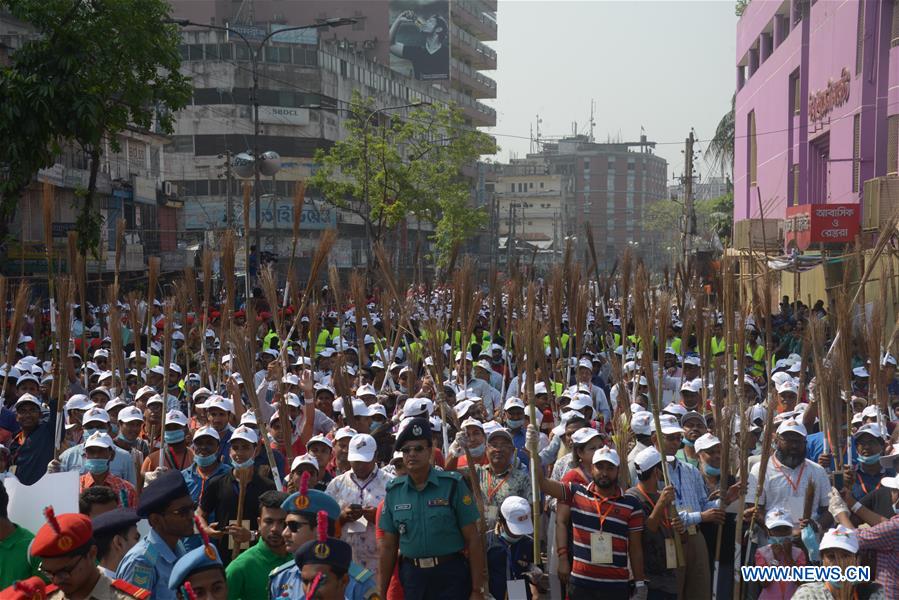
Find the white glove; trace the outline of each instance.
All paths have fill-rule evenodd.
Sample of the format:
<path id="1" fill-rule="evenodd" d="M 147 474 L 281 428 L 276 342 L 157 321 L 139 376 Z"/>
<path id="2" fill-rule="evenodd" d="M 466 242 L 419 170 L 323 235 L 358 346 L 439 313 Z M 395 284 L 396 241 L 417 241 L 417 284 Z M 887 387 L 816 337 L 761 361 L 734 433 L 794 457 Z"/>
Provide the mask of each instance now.
<path id="1" fill-rule="evenodd" d="M 168 469 L 165 467 L 159 467 L 152 471 L 147 472 L 144 476 L 144 484 L 145 486 L 153 481 Z"/>
<path id="2" fill-rule="evenodd" d="M 469 441 L 464 431 L 458 431 L 454 439 L 449 448 L 449 454 L 454 457 L 459 458 L 464 454 L 466 448 L 468 447 Z"/>
<path id="3" fill-rule="evenodd" d="M 539 433 L 534 425 L 528 425 L 526 433 L 526 445 L 528 448 L 535 447 L 539 446 Z"/>
<path id="4" fill-rule="evenodd" d="M 46 473 L 58 473 L 62 471 L 62 466 L 59 460 L 54 459 L 48 463 Z"/>
<path id="5" fill-rule="evenodd" d="M 832 514 L 834 518 L 841 513 L 845 512 L 849 512 L 848 506 L 836 488 L 832 487 L 829 496 L 828 510 Z"/>
<path id="6" fill-rule="evenodd" d="M 631 597 L 632 600 L 646 600 L 648 596 L 648 589 L 645 582 L 639 580 L 636 585 L 635 591 Z"/>

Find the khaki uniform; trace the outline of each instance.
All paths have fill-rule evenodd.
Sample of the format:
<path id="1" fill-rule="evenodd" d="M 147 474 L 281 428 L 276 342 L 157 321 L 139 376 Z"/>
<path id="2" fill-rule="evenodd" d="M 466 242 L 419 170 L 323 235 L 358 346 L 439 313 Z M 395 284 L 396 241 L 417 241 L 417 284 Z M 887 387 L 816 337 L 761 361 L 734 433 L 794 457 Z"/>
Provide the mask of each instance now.
<path id="1" fill-rule="evenodd" d="M 112 579 L 101 572 L 100 577 L 89 596 L 89 600 L 145 600 L 150 598 L 150 592 L 120 579 Z M 58 590 L 47 596 L 47 600 L 65 600 L 66 596 L 62 590 Z"/>

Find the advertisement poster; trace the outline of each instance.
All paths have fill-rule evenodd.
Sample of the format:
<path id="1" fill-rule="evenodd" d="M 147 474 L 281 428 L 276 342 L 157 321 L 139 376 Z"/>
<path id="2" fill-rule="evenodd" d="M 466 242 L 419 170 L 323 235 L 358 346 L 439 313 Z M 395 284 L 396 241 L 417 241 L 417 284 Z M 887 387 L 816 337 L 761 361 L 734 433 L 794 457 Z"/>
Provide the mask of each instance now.
<path id="1" fill-rule="evenodd" d="M 429 81 L 449 79 L 450 69 L 450 53 L 449 4 L 448 0 L 391 0 L 389 6 L 390 67 L 396 71 L 419 80 Z"/>

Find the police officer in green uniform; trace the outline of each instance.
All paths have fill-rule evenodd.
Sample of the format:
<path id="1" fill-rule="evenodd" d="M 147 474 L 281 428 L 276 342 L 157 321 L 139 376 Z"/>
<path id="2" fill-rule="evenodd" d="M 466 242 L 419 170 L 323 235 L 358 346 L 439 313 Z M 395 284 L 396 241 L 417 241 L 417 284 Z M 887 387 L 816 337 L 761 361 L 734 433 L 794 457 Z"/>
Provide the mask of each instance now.
<path id="1" fill-rule="evenodd" d="M 280 507 L 288 513 L 284 535 L 287 545 L 288 554 L 292 554 L 306 542 L 315 538 L 318 511 L 325 511 L 328 516 L 328 535 L 333 535 L 341 510 L 336 500 L 323 492 L 312 489 L 302 493 L 291 494 Z M 291 559 L 269 573 L 269 591 L 272 599 L 304 599 L 300 569 L 295 561 Z M 347 572 L 349 580 L 345 592 L 345 600 L 378 600 L 376 584 L 374 573 L 351 561 Z"/>
<path id="2" fill-rule="evenodd" d="M 379 524 L 384 533 L 380 548 L 379 577 L 380 595 L 384 597 L 397 560 L 397 550 L 400 556 L 399 576 L 406 600 L 481 600 L 485 595 L 484 565 L 485 557 L 477 527 L 479 515 L 469 488 L 458 473 L 435 470 L 430 464 L 432 441 L 429 421 L 416 417 L 408 423 L 397 436 L 396 448 L 403 453 L 403 460 L 408 474 L 395 479 L 387 485 L 387 492 Z M 463 549 L 468 549 L 468 561 L 462 554 Z"/>

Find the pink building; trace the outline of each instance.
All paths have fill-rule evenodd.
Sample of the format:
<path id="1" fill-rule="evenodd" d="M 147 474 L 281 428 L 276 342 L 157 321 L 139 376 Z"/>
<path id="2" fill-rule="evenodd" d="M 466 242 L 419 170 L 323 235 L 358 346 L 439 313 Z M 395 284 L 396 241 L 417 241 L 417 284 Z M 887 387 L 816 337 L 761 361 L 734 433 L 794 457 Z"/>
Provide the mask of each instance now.
<path id="1" fill-rule="evenodd" d="M 860 203 L 865 180 L 899 172 L 899 0 L 754 0 L 748 5 L 737 26 L 737 86 L 735 112 L 734 220 L 753 218 L 785 219 L 787 207 L 808 204 L 835 203 Z"/>

